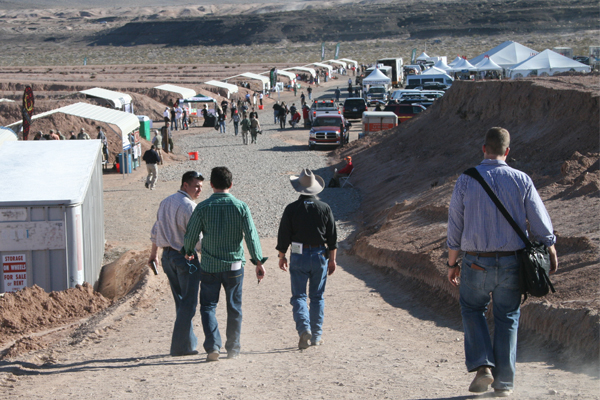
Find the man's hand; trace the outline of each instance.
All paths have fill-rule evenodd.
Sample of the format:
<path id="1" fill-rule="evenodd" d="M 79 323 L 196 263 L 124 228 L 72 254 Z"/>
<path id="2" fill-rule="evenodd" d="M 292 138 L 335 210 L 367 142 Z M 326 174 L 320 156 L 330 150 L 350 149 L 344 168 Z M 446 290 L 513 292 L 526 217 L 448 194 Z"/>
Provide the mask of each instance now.
<path id="1" fill-rule="evenodd" d="M 283 257 L 281 258 L 279 258 L 279 268 L 283 271 L 287 271 L 288 267 L 288 263 L 287 258 Z"/>
<path id="2" fill-rule="evenodd" d="M 329 276 L 333 274 L 335 272 L 336 268 L 336 262 L 334 258 L 333 257 L 329 259 L 328 264 L 328 268 L 327 266 Z"/>
<path id="3" fill-rule="evenodd" d="M 448 268 L 448 278 L 450 282 L 453 286 L 458 287 L 459 285 L 460 270 L 460 266 L 458 266 L 454 268 Z"/>
<path id="4" fill-rule="evenodd" d="M 193 254 L 189 255 L 186 255 L 185 258 L 186 260 L 191 261 L 195 258 L 195 255 Z"/>
<path id="5" fill-rule="evenodd" d="M 550 270 L 550 274 L 554 274 L 557 270 L 558 268 L 558 264 L 557 253 L 554 245 L 553 245 L 548 248 L 549 253 L 551 265 Z"/>
<path id="6" fill-rule="evenodd" d="M 256 271 L 256 276 L 258 280 L 259 283 L 264 278 L 265 274 L 265 270 L 263 264 L 259 261 L 257 262 Z"/>

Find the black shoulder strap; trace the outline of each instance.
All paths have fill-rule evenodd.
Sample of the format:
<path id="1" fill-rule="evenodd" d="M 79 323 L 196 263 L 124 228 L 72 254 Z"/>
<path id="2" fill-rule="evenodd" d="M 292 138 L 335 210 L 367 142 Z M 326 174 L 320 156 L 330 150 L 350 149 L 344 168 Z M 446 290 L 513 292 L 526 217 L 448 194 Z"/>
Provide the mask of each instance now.
<path id="1" fill-rule="evenodd" d="M 473 178 L 479 182 L 484 189 L 500 211 L 528 248 L 532 246 L 531 242 L 512 217 L 484 179 L 475 167 L 472 167 L 463 172 L 464 174 L 469 176 Z"/>

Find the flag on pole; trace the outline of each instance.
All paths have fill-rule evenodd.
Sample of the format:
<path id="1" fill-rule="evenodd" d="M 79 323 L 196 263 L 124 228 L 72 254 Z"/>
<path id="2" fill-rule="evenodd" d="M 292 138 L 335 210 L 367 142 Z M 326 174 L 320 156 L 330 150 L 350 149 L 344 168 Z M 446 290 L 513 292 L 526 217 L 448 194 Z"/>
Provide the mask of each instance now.
<path id="1" fill-rule="evenodd" d="M 23 127 L 23 140 L 27 140 L 32 120 L 31 119 L 34 109 L 34 97 L 31 86 L 26 86 L 24 91 L 23 98 L 22 114 L 23 118 L 22 129 Z"/>
<path id="2" fill-rule="evenodd" d="M 321 49 L 321 61 L 323 61 L 325 57 L 325 44 L 326 43 L 322 42 Z"/>
<path id="3" fill-rule="evenodd" d="M 416 53 L 417 49 L 415 47 L 412 51 L 411 60 L 411 64 L 414 64 L 416 59 Z"/>
<path id="4" fill-rule="evenodd" d="M 334 59 L 337 60 L 339 56 L 340 43 L 339 42 L 336 46 L 335 51 Z"/>

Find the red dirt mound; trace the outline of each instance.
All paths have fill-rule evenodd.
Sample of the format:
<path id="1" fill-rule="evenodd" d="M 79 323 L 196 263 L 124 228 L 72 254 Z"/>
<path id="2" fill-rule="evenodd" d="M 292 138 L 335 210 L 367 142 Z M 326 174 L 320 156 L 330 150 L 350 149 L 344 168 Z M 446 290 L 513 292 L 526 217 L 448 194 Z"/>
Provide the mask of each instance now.
<path id="1" fill-rule="evenodd" d="M 19 336 L 62 325 L 70 321 L 91 315 L 109 306 L 111 302 L 99 293 L 94 291 L 91 285 L 86 283 L 64 291 L 47 293 L 41 288 L 36 285 L 24 289 L 14 293 L 6 293 L 0 300 L 0 343 L 5 343 L 13 337 Z"/>

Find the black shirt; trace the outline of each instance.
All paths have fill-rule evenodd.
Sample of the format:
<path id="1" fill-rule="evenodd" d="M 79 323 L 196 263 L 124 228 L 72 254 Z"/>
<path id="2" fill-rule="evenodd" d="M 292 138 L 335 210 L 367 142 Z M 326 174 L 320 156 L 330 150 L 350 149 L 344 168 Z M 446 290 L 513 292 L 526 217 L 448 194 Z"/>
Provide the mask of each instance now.
<path id="1" fill-rule="evenodd" d="M 142 158 L 147 164 L 154 164 L 159 163 L 160 159 L 156 151 L 151 149 L 148 149 L 144 154 Z"/>
<path id="2" fill-rule="evenodd" d="M 337 248 L 337 235 L 335 222 L 333 214 L 328 204 L 318 200 L 313 196 L 305 195 L 301 195 L 298 200 L 289 204 L 285 209 L 280 224 L 278 234 L 278 239 L 276 249 L 284 253 L 286 252 L 291 242 L 299 242 L 305 245 L 320 245 L 327 244 L 328 249 L 332 250 Z"/>

